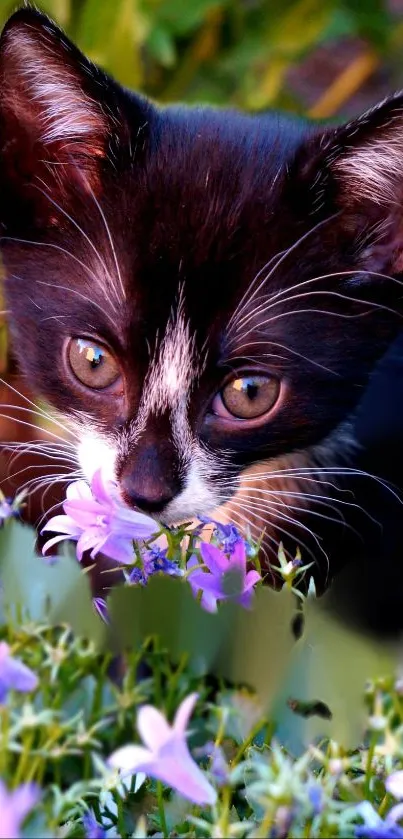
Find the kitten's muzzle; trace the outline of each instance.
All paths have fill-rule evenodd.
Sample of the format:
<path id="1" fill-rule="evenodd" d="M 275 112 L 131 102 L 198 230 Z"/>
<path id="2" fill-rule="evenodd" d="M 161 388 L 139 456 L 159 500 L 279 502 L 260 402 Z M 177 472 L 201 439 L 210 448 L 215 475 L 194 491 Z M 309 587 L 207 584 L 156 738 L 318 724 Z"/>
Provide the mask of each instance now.
<path id="1" fill-rule="evenodd" d="M 129 505 L 151 515 L 161 513 L 182 489 L 182 483 L 178 475 L 172 458 L 167 448 L 153 445 L 141 447 L 135 458 L 126 463 L 119 477 L 119 487 L 124 500 Z"/>

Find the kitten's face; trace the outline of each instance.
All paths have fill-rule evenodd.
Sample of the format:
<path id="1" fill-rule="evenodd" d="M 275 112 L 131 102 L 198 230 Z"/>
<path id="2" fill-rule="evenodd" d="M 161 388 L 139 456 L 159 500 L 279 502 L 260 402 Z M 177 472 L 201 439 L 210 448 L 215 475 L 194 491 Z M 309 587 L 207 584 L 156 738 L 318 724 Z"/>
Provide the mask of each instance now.
<path id="1" fill-rule="evenodd" d="M 0 45 L 1 195 L 2 248 L 15 349 L 23 368 L 42 396 L 74 422 L 81 467 L 88 477 L 102 465 L 118 482 L 124 500 L 171 523 L 207 514 L 234 497 L 232 512 L 242 519 L 245 501 L 238 489 L 249 473 L 272 473 L 294 463 L 295 452 L 323 451 L 332 436 L 332 456 L 337 460 L 333 443 L 357 403 L 371 368 L 399 327 L 400 283 L 379 275 L 400 274 L 400 228 L 394 209 L 402 186 L 396 171 L 397 135 L 403 131 L 400 98 L 354 124 L 331 132 L 275 116 L 252 117 L 216 111 L 174 108 L 159 110 L 124 91 L 91 65 L 38 13 L 26 10 L 16 14 L 6 28 Z"/>

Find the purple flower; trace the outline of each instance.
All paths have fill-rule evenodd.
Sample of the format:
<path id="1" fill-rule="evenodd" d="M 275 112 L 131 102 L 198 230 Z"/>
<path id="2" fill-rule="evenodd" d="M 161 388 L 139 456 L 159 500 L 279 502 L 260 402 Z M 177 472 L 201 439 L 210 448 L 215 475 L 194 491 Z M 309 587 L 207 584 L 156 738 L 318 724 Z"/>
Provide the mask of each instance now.
<path id="1" fill-rule="evenodd" d="M 7 519 L 14 517 L 18 517 L 23 500 L 25 496 L 25 491 L 23 491 L 17 495 L 14 499 L 5 497 L 0 489 L 0 528 L 2 527 Z"/>
<path id="2" fill-rule="evenodd" d="M 127 582 L 132 585 L 136 585 L 138 584 L 142 585 L 146 585 L 147 581 L 144 571 L 138 567 L 134 567 L 130 572 L 127 579 Z"/>
<path id="3" fill-rule="evenodd" d="M 3 704 L 10 689 L 22 692 L 29 692 L 35 690 L 38 684 L 38 679 L 35 673 L 19 660 L 12 657 L 9 651 L 9 645 L 3 641 L 0 644 L 0 703 Z"/>
<path id="4" fill-rule="evenodd" d="M 356 812 L 363 820 L 365 824 L 355 827 L 355 836 L 359 839 L 403 839 L 403 830 L 396 822 L 403 817 L 403 805 L 399 804 L 392 808 L 383 820 L 368 801 L 364 801 L 356 807 Z"/>
<path id="5" fill-rule="evenodd" d="M 123 564 L 133 562 L 132 541 L 147 539 L 155 533 L 158 527 L 151 518 L 124 506 L 118 496 L 116 486 L 113 482 L 104 482 L 100 469 L 92 476 L 91 489 L 85 481 L 76 481 L 68 486 L 63 507 L 65 515 L 58 515 L 51 518 L 42 531 L 51 531 L 63 533 L 48 540 L 43 549 L 43 553 L 53 545 L 67 538 L 77 540 L 77 557 L 80 562 L 85 551 L 89 550 L 92 560 L 101 551 L 107 556 Z"/>
<path id="6" fill-rule="evenodd" d="M 15 511 L 13 508 L 11 500 L 6 498 L 5 497 L 2 501 L 0 497 L 0 527 L 4 526 L 3 525 L 5 520 L 15 515 Z"/>
<path id="7" fill-rule="evenodd" d="M 248 554 L 253 551 L 241 535 L 235 525 L 231 524 L 222 524 L 221 522 L 205 517 L 200 517 L 200 520 L 203 524 L 202 530 L 205 524 L 212 524 L 215 526 L 214 537 L 225 554 L 232 554 L 237 544 L 245 545 L 246 553 Z"/>
<path id="8" fill-rule="evenodd" d="M 86 839 L 105 839 L 106 835 L 106 832 L 96 819 L 94 811 L 91 808 L 83 817 L 82 821 L 84 826 Z"/>
<path id="9" fill-rule="evenodd" d="M 219 787 L 227 783 L 229 778 L 229 768 L 223 751 L 221 747 L 217 745 L 212 741 L 208 741 L 205 745 L 195 750 L 197 756 L 210 758 L 210 772 Z"/>
<path id="10" fill-rule="evenodd" d="M 19 839 L 21 825 L 30 811 L 40 799 L 40 790 L 34 783 L 26 783 L 11 791 L 8 791 L 3 781 L 0 779 L 0 839 Z"/>
<path id="11" fill-rule="evenodd" d="M 191 756 L 186 741 L 186 732 L 191 714 L 197 699 L 197 694 L 191 694 L 182 702 L 177 711 L 172 726 L 169 725 L 162 713 L 152 706 L 147 705 L 140 708 L 137 719 L 137 727 L 145 746 L 128 745 L 119 749 L 111 755 L 109 761 L 110 765 L 127 773 L 143 772 L 147 775 L 157 779 L 175 789 L 186 798 L 197 804 L 215 804 L 217 794 Z"/>
<path id="12" fill-rule="evenodd" d="M 166 555 L 167 553 L 167 549 L 162 549 L 157 546 L 151 546 L 149 551 L 144 552 L 143 556 L 144 572 L 146 580 L 150 576 L 154 575 L 158 573 L 163 573 L 172 576 L 182 576 L 183 574 L 177 563 L 168 559 Z"/>
<path id="13" fill-rule="evenodd" d="M 93 605 L 96 611 L 101 618 L 105 623 L 109 623 L 109 616 L 108 611 L 107 604 L 104 598 L 100 597 L 93 597 Z"/>
<path id="14" fill-rule="evenodd" d="M 189 574 L 188 581 L 196 598 L 200 590 L 202 592 L 201 601 L 203 608 L 210 612 L 217 612 L 217 602 L 223 600 L 233 600 L 246 608 L 250 607 L 253 595 L 254 587 L 261 578 L 257 571 L 253 570 L 247 572 L 245 543 L 237 542 L 231 555 L 227 557 L 223 551 L 209 543 L 200 543 L 200 551 L 203 562 L 207 567 L 208 571 L 195 567 L 199 564 L 196 556 L 191 556 L 187 563 L 187 570 L 196 569 Z"/>

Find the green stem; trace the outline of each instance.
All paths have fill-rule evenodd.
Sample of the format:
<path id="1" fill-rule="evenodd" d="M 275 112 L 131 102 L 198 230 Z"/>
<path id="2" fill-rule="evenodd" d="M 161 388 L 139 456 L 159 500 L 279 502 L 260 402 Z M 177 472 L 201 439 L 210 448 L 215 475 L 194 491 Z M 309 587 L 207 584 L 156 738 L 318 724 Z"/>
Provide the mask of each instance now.
<path id="1" fill-rule="evenodd" d="M 31 751 L 35 736 L 35 730 L 30 729 L 24 739 L 24 746 L 17 767 L 14 778 L 14 786 L 17 787 L 22 781 L 26 780 L 25 774 L 29 769 L 32 762 L 32 756 Z"/>
<path id="2" fill-rule="evenodd" d="M 168 839 L 168 829 L 166 821 L 164 805 L 163 794 L 163 789 L 161 781 L 157 781 L 157 794 L 158 808 L 160 820 L 160 824 L 164 839 Z"/>
<path id="3" fill-rule="evenodd" d="M 377 739 L 376 734 L 371 737 L 367 756 L 366 769 L 364 787 L 364 796 L 367 800 L 369 798 L 371 781 L 372 773 L 371 774 L 372 766 L 372 761 L 374 756 Z"/>

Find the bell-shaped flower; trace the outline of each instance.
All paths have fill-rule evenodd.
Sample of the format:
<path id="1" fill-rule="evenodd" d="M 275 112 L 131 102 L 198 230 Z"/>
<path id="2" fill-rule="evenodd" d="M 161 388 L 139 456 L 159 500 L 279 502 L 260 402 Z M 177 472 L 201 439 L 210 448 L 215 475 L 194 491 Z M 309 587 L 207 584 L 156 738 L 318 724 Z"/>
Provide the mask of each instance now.
<path id="1" fill-rule="evenodd" d="M 200 552 L 206 571 L 201 568 L 197 557 L 193 555 L 187 562 L 188 581 L 196 598 L 201 591 L 201 604 L 206 611 L 217 612 L 217 602 L 224 600 L 232 600 L 247 608 L 251 606 L 255 585 L 262 579 L 256 570 L 247 571 L 247 561 L 245 543 L 239 540 L 233 547 L 232 553 L 228 556 L 217 547 L 209 543 L 200 543 Z"/>
<path id="2" fill-rule="evenodd" d="M 21 692 L 29 692 L 35 690 L 38 684 L 38 678 L 35 673 L 22 662 L 10 655 L 10 650 L 9 645 L 3 641 L 0 644 L 0 704 L 3 704 L 10 689 Z"/>
<path id="3" fill-rule="evenodd" d="M 48 540 L 43 548 L 43 554 L 55 544 L 65 539 L 77 540 L 76 558 L 81 561 L 84 552 L 89 551 L 93 560 L 99 552 L 123 564 L 133 562 L 133 550 L 132 541 L 148 539 L 156 533 L 158 526 L 154 520 L 144 514 L 125 507 L 118 496 L 117 487 L 113 482 L 104 480 L 99 469 L 94 475 L 90 486 L 84 481 L 75 481 L 67 487 L 66 500 L 63 504 L 64 515 L 56 515 L 49 520 L 41 532 L 51 531 L 61 534 Z"/>
<path id="4" fill-rule="evenodd" d="M 197 699 L 197 694 L 191 694 L 180 704 L 171 727 L 161 712 L 149 704 L 140 708 L 137 719 L 137 728 L 145 746 L 127 745 L 114 752 L 109 759 L 109 764 L 125 773 L 143 772 L 148 776 L 156 779 L 175 789 L 186 798 L 199 805 L 214 804 L 218 795 L 190 754 L 186 740 L 186 733 L 190 717 Z"/>
<path id="5" fill-rule="evenodd" d="M 8 791 L 3 781 L 0 779 L 0 839 L 19 839 L 20 835 L 20 828 L 26 817 L 39 800 L 40 796 L 40 790 L 34 783 L 25 783 L 14 789 L 15 790 Z"/>

